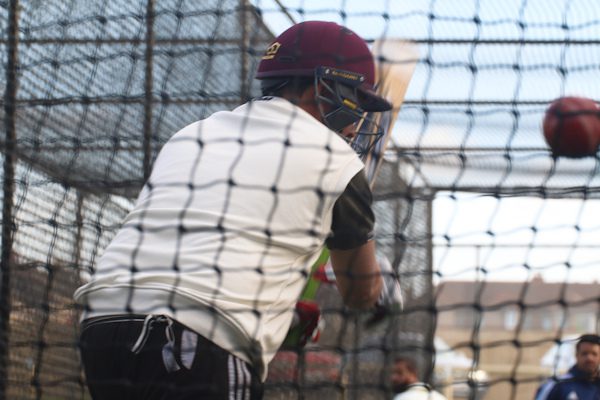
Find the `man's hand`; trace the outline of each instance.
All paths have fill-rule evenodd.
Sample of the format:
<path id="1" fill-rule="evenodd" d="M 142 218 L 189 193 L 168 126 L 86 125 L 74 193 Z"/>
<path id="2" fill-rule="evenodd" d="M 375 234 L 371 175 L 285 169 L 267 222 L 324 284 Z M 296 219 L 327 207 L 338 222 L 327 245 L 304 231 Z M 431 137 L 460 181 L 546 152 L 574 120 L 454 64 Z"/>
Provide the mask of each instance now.
<path id="1" fill-rule="evenodd" d="M 378 259 L 383 281 L 383 287 L 376 305 L 401 310 L 403 306 L 403 301 L 399 279 L 390 262 L 386 257 L 380 257 Z"/>
<path id="2" fill-rule="evenodd" d="M 375 305 L 375 309 L 371 317 L 367 320 L 366 325 L 367 327 L 371 327 L 382 321 L 385 317 L 394 315 L 403 309 L 403 301 L 400 283 L 397 275 L 394 271 L 390 262 L 386 257 L 377 258 L 381 272 L 383 284 L 381 292 L 376 304 Z"/>
<path id="3" fill-rule="evenodd" d="M 385 257 L 381 257 L 377 259 L 380 270 L 382 281 L 382 287 L 377 301 L 374 306 L 374 311 L 372 316 L 369 320 L 368 324 L 374 324 L 380 321 L 387 316 L 396 313 L 402 309 L 403 305 L 403 301 L 400 284 L 398 276 L 394 271 L 389 260 Z M 335 282 L 335 275 L 331 263 L 327 262 L 319 267 L 315 274 L 317 279 L 330 284 Z"/>

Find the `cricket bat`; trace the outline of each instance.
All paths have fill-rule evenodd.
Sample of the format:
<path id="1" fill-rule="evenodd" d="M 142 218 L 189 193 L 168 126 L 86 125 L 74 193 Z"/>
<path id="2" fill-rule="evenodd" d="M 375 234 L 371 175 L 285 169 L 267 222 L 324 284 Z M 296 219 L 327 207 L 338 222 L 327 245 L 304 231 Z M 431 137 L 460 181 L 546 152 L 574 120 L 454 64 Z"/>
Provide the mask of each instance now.
<path id="1" fill-rule="evenodd" d="M 388 100 L 393 106 L 392 111 L 373 113 L 367 116 L 379 125 L 384 134 L 377 141 L 373 135 L 358 135 L 357 140 L 367 141 L 373 141 L 373 143 L 361 143 L 361 147 L 367 145 L 372 150 L 363 157 L 366 175 L 371 187 L 373 187 L 387 147 L 391 139 L 392 131 L 418 60 L 418 52 L 415 44 L 409 41 L 398 39 L 386 39 L 376 41 L 372 47 L 372 52 L 376 61 L 377 79 L 377 93 Z M 314 302 L 319 288 L 320 284 L 326 280 L 320 272 L 329 258 L 329 251 L 325 248 L 313 267 L 305 287 L 299 299 L 300 302 Z M 282 347 L 287 349 L 300 348 L 304 346 L 307 338 L 303 336 L 306 326 L 296 324 L 288 333 Z"/>
<path id="2" fill-rule="evenodd" d="M 383 130 L 384 134 L 374 145 L 372 149 L 363 160 L 368 179 L 372 189 L 374 184 L 386 150 L 392 135 L 393 128 L 404 100 L 407 89 L 414 72 L 419 55 L 415 44 L 406 40 L 394 39 L 378 40 L 373 44 L 372 51 L 374 56 L 377 61 L 376 65 L 378 77 L 377 93 L 388 100 L 393 106 L 391 111 L 380 113 L 374 113 L 373 118 Z M 374 137 L 363 136 L 363 140 L 374 140 Z"/>

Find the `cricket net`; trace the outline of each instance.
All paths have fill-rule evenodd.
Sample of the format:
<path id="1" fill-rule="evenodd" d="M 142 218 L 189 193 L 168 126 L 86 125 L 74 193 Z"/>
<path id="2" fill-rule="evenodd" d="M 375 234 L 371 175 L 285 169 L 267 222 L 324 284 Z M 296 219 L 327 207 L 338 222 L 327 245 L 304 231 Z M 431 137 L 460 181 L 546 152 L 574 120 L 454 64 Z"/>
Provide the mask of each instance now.
<path id="1" fill-rule="evenodd" d="M 281 352 L 271 364 L 265 398 L 390 398 L 390 371 L 395 355 L 410 355 L 417 360 L 424 379 L 452 399 L 530 399 L 541 381 L 564 370 L 572 360 L 572 338 L 582 333 L 597 332 L 600 291 L 598 284 L 598 158 L 555 159 L 547 149 L 539 127 L 549 101 L 566 94 L 595 98 L 600 91 L 597 75 L 600 57 L 600 27 L 595 0 L 567 1 L 520 0 L 443 2 L 264 0 L 67 0 L 0 0 L 1 31 L 0 36 L 0 79 L 5 85 L 1 111 L 5 134 L 0 139 L 2 164 L 2 230 L 0 304 L 0 399 L 89 399 L 78 353 L 79 314 L 72 298 L 74 290 L 89 279 L 100 256 L 131 209 L 161 147 L 179 129 L 214 112 L 232 108 L 259 94 L 252 74 L 271 39 L 294 22 L 319 19 L 344 23 L 371 43 L 388 38 L 409 40 L 417 44 L 419 59 L 374 189 L 377 245 L 399 274 L 405 298 L 404 310 L 376 328 L 365 330 L 360 316 L 344 310 L 334 287 L 323 286 L 318 294 L 326 326 L 319 341 L 297 352 Z"/>

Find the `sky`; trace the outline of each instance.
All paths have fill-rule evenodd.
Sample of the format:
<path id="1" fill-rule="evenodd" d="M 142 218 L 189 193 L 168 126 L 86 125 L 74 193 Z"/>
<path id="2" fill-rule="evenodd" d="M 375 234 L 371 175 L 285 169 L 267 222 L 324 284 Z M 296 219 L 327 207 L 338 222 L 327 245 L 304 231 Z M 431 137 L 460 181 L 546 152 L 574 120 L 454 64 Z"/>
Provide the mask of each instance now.
<path id="1" fill-rule="evenodd" d="M 478 162 L 496 166 L 496 170 L 475 167 L 463 172 L 459 161 L 449 156 L 421 164 L 419 170 L 407 174 L 423 174 L 429 183 L 444 185 L 449 183 L 476 184 L 553 185 L 557 187 L 596 185 L 598 161 L 594 159 L 552 161 L 541 133 L 541 123 L 547 102 L 564 95 L 574 95 L 595 98 L 600 91 L 599 67 L 600 47 L 597 43 L 565 46 L 560 42 L 567 39 L 584 41 L 600 37 L 600 23 L 591 1 L 571 0 L 478 0 L 445 1 L 341 0 L 280 0 L 295 21 L 322 19 L 344 24 L 369 41 L 384 37 L 394 37 L 414 39 L 465 40 L 462 44 L 419 44 L 420 61 L 407 92 L 407 99 L 445 101 L 461 100 L 509 102 L 513 100 L 533 103 L 521 108 L 518 120 L 500 107 L 475 108 L 475 117 L 432 106 L 430 114 L 425 117 L 420 107 L 404 105 L 394 132 L 394 145 L 405 148 L 498 148 L 510 146 L 516 157 L 507 165 L 502 152 L 481 154 Z M 600 202 L 596 200 L 566 199 L 546 199 L 527 197 L 499 198 L 473 193 L 440 191 L 433 206 L 434 270 L 444 279 L 527 280 L 538 274 L 548 281 L 588 282 L 600 280 L 600 253 L 594 248 L 600 241 Z M 253 0 L 253 4 L 261 9 L 265 20 L 276 35 L 292 24 L 274 0 Z M 555 40 L 555 44 L 533 45 L 503 44 L 473 45 L 472 40 Z M 476 75 L 468 66 L 478 66 Z M 432 60 L 434 68 L 422 60 Z"/>
<path id="2" fill-rule="evenodd" d="M 577 199 L 546 200 L 539 198 L 505 198 L 499 199 L 472 194 L 459 194 L 455 200 L 449 193 L 441 193 L 435 201 L 433 215 L 436 248 L 434 268 L 448 279 L 484 279 L 518 281 L 530 279 L 538 275 L 549 281 L 583 282 L 600 281 L 600 253 L 597 248 L 600 241 L 600 225 L 598 218 L 600 207 L 597 201 L 584 201 Z M 482 265 L 486 271 L 481 272 Z"/>

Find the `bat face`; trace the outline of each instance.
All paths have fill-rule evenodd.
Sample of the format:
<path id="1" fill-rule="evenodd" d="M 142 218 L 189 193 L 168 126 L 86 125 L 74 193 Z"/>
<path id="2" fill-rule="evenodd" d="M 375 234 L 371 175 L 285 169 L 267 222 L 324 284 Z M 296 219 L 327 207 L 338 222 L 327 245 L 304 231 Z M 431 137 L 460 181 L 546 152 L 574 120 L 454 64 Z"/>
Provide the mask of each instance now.
<path id="1" fill-rule="evenodd" d="M 383 133 L 379 139 L 373 137 L 365 136 L 358 140 L 372 140 L 370 152 L 363 159 L 366 169 L 368 179 L 372 188 L 385 151 L 389 143 L 394 124 L 404 100 L 406 92 L 418 60 L 418 52 L 415 44 L 408 41 L 396 39 L 377 40 L 373 45 L 372 51 L 377 62 L 378 81 L 377 93 L 388 100 L 393 106 L 392 110 L 386 112 L 374 113 L 370 118 L 382 128 Z"/>

